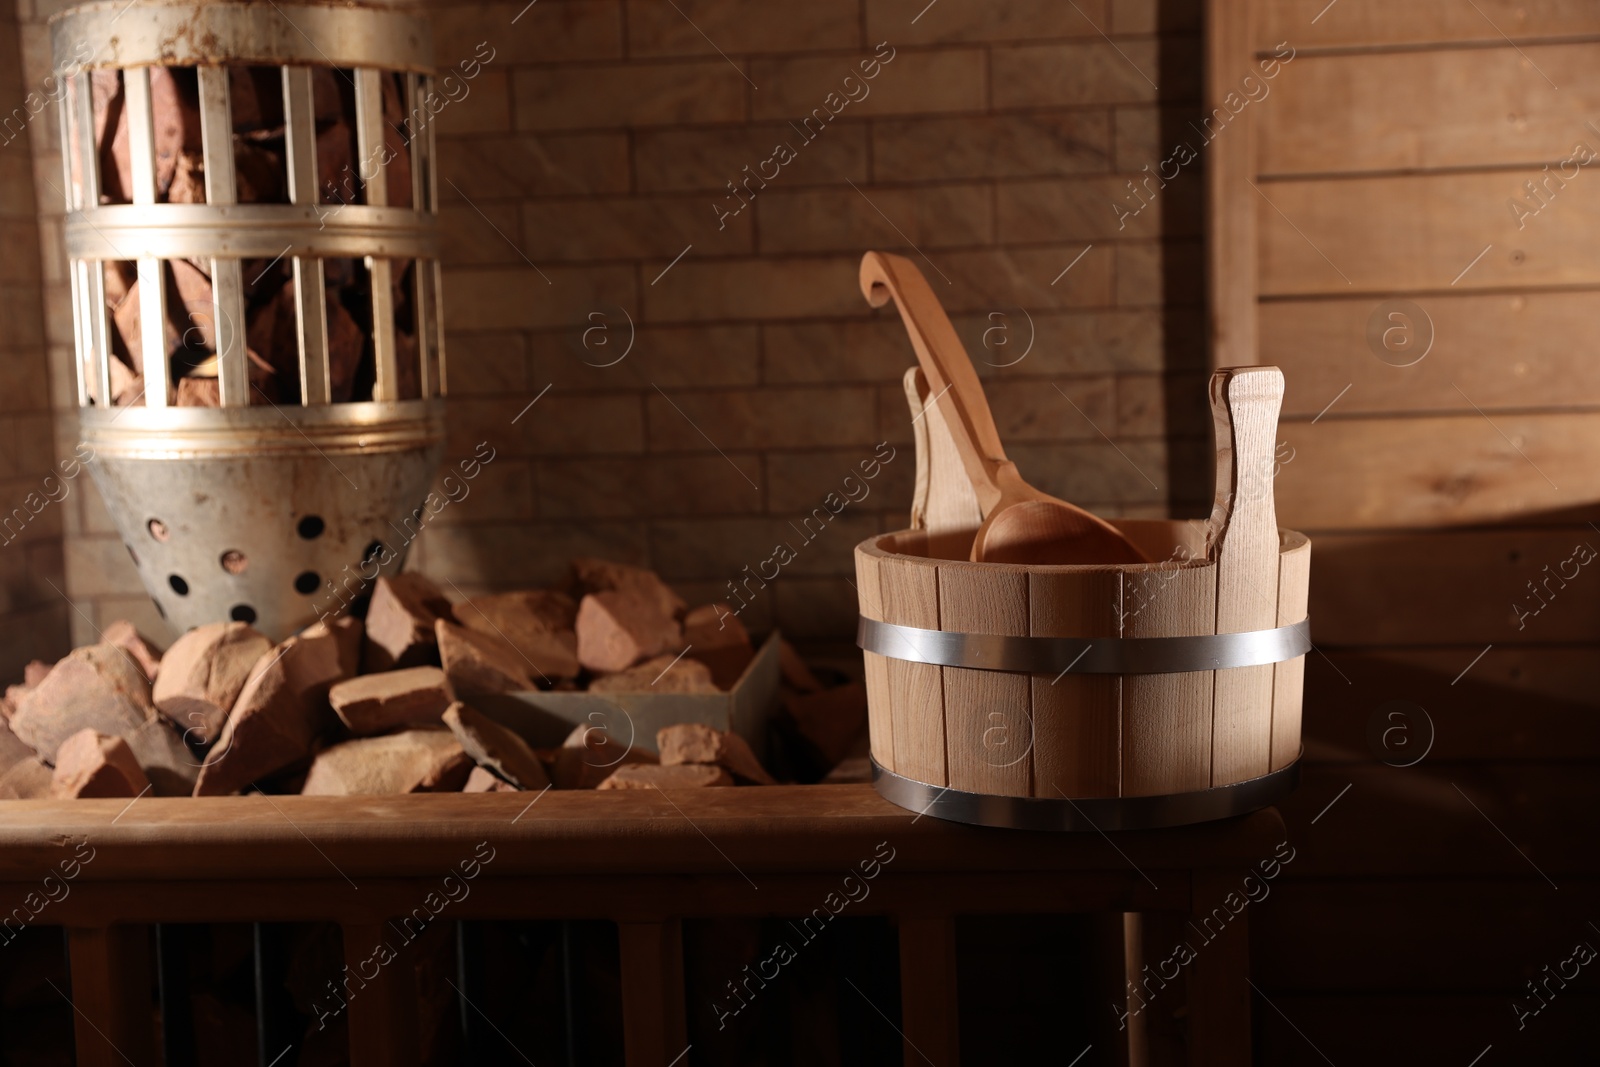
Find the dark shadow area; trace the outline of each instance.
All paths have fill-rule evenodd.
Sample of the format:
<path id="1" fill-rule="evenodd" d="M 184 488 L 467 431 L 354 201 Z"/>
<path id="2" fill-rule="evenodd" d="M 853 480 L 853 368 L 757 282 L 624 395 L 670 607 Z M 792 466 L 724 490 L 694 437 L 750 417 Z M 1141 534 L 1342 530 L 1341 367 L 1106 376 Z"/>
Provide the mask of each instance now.
<path id="1" fill-rule="evenodd" d="M 1163 342 L 1162 395 L 1167 456 L 1167 504 L 1172 518 L 1203 518 L 1209 511 L 1215 457 L 1206 385 L 1210 370 L 1210 361 L 1204 233 L 1207 146 L 1195 127 L 1202 114 L 1203 45 L 1200 0 L 1159 0 L 1155 28 L 1160 37 L 1158 88 L 1158 152 L 1153 158 L 1122 165 L 1123 169 L 1136 171 L 1137 192 L 1154 201 L 1148 209 L 1159 211 L 1162 240 L 1157 275 L 1163 296 L 1159 310 Z"/>

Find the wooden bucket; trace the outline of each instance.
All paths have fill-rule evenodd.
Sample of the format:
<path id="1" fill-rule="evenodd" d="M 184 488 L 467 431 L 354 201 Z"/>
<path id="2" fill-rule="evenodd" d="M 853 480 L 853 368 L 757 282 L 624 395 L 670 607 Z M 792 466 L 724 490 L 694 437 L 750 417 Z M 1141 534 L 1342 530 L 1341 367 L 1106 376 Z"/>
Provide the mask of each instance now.
<path id="1" fill-rule="evenodd" d="M 1276 581 L 1264 574 L 1254 595 L 1276 601 L 1276 628 L 1218 634 L 1218 564 L 1207 559 L 1204 521 L 1128 521 L 1114 523 L 1156 563 L 1121 566 L 1031 566 L 968 562 L 959 538 L 931 545 L 926 531 L 910 530 L 871 537 L 855 549 L 875 786 L 889 801 L 939 817 L 983 825 L 1065 830 L 1170 826 L 1235 815 L 1274 803 L 1292 790 L 1298 774 L 1304 654 L 1310 647 L 1307 607 L 1310 542 L 1303 534 L 1280 529 Z"/>

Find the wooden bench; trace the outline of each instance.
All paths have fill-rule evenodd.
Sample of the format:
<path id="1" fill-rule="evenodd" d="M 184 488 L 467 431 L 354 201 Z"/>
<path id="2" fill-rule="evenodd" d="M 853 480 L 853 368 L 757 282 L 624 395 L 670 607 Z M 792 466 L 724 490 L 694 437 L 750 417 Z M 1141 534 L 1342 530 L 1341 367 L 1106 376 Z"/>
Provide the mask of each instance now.
<path id="1" fill-rule="evenodd" d="M 473 872 L 471 892 L 442 914 L 447 919 L 605 919 L 619 925 L 626 1062 L 632 1067 L 662 1067 L 687 1061 L 681 921 L 688 916 L 804 916 L 837 889 L 844 874 L 892 851 L 854 912 L 890 915 L 898 924 L 906 1063 L 957 1064 L 955 915 L 1176 912 L 1200 922 L 1286 835 L 1276 810 L 1179 830 L 1051 835 L 970 828 L 903 811 L 862 785 L 712 789 L 690 792 L 566 792 L 342 798 L 308 797 L 38 801 L 0 803 L 0 899 L 18 902 L 78 854 L 68 894 L 44 907 L 35 922 L 68 930 L 78 1064 L 93 1067 L 158 1062 L 149 991 L 149 923 L 335 921 L 343 927 L 347 963 L 385 937 L 385 922 L 408 914 L 466 860 L 493 854 Z M 1237 1067 L 1250 1059 L 1247 913 L 1239 915 L 1186 966 L 1191 1064 Z M 349 1045 L 354 1066 L 415 1064 L 413 988 L 403 967 L 385 967 L 348 1004 Z"/>

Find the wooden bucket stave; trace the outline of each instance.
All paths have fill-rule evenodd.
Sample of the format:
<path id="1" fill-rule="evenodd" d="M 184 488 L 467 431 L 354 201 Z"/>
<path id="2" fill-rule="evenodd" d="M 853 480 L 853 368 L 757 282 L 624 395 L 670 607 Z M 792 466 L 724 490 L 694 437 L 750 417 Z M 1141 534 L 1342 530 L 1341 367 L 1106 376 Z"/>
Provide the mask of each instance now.
<path id="1" fill-rule="evenodd" d="M 1301 688 L 1305 639 L 1295 638 L 1298 655 L 1253 665 L 1162 673 L 1046 673 L 974 668 L 929 662 L 895 630 L 873 629 L 886 642 L 880 651 L 865 651 L 872 749 L 881 791 L 898 801 L 921 798 L 935 815 L 991 824 L 1070 828 L 1173 824 L 1232 814 L 1271 802 L 1292 786 L 1299 752 Z M 1217 565 L 1206 559 L 1204 522 L 1129 520 L 1114 523 L 1157 563 L 1122 566 L 1022 566 L 930 557 L 928 534 L 913 530 L 877 536 L 856 547 L 862 618 L 942 633 L 1098 640 L 1102 654 L 1147 638 L 1207 637 L 1217 632 Z M 1277 580 L 1254 592 L 1273 601 L 1278 628 L 1305 620 L 1310 543 L 1303 534 L 1280 529 Z M 961 555 L 946 535 L 938 546 L 943 556 Z M 1255 631 L 1242 642 L 1266 641 L 1272 634 Z"/>

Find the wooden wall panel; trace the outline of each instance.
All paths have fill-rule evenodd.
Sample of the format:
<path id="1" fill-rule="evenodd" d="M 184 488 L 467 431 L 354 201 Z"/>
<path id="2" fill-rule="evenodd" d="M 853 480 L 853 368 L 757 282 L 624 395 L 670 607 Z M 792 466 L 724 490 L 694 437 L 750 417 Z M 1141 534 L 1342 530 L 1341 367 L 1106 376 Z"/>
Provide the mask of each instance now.
<path id="1" fill-rule="evenodd" d="M 1507 35 L 1520 44 L 1543 39 L 1600 35 L 1600 7 L 1580 0 L 1408 0 L 1259 0 L 1257 47 L 1264 50 L 1285 39 L 1303 48 L 1461 44 L 1502 45 Z"/>
<path id="2" fill-rule="evenodd" d="M 1529 879 L 1550 889 L 1528 858 L 1559 884 L 1570 878 L 1600 877 L 1600 856 L 1584 841 L 1593 804 L 1600 799 L 1600 784 L 1581 762 L 1490 765 L 1430 760 L 1413 768 L 1384 767 L 1369 759 L 1364 765 L 1312 764 L 1305 767 L 1302 788 L 1281 807 L 1292 838 L 1306 846 L 1286 871 L 1286 881 L 1391 877 L 1397 879 Z M 1527 856 L 1506 844 L 1485 814 L 1510 835 Z M 1349 788 L 1324 818 L 1317 817 L 1348 784 Z"/>
<path id="3" fill-rule="evenodd" d="M 1472 764 L 1514 761 L 1525 766 L 1556 762 L 1588 767 L 1600 758 L 1600 662 L 1589 646 L 1493 645 L 1414 648 L 1339 648 L 1324 644 L 1308 661 L 1304 729 L 1311 741 L 1306 760 L 1330 768 L 1370 767 L 1379 752 L 1398 763 L 1424 755 L 1429 769 L 1440 763 Z M 1385 738 L 1383 730 L 1395 727 L 1400 731 Z M 1330 796 L 1345 783 L 1333 784 Z"/>
<path id="4" fill-rule="evenodd" d="M 1600 112 L 1600 80 L 1588 76 L 1595 60 L 1593 43 L 1445 51 L 1421 56 L 1408 52 L 1300 56 L 1283 68 L 1260 108 L 1260 172 L 1268 175 L 1524 165 L 1536 168 L 1566 159 L 1579 141 L 1600 153 L 1600 135 L 1577 117 Z M 1574 166 L 1578 182 L 1586 177 Z"/>
<path id="5" fill-rule="evenodd" d="M 1255 194 L 1249 183 L 1255 172 L 1257 109 L 1246 106 L 1226 127 L 1227 138 L 1219 136 L 1208 147 L 1206 167 L 1206 234 L 1212 356 L 1215 367 L 1248 365 L 1258 344 L 1256 319 L 1253 313 L 1259 252 L 1256 230 L 1248 224 Z M 1235 78 L 1258 69 L 1249 56 L 1257 8 L 1255 3 L 1211 3 L 1205 26 L 1206 65 L 1211 75 L 1206 88 L 1206 114 L 1213 114 L 1236 85 L 1219 79 L 1220 71 L 1237 72 Z"/>
<path id="6" fill-rule="evenodd" d="M 1361 415 L 1472 410 L 1466 397 L 1485 411 L 1600 406 L 1600 364 L 1591 349 L 1600 292 L 1586 291 L 1426 294 L 1414 299 L 1427 318 L 1415 318 L 1410 339 L 1394 333 L 1391 339 L 1398 344 L 1417 343 L 1431 333 L 1431 343 L 1418 363 L 1400 368 L 1381 361 L 1367 342 L 1368 324 L 1386 297 L 1274 300 L 1260 303 L 1260 361 L 1283 368 L 1287 382 L 1283 419 L 1315 418 L 1327 410 L 1323 423 Z M 1383 328 L 1409 328 L 1383 313 L 1376 315 Z"/>
<path id="7" fill-rule="evenodd" d="M 1322 645 L 1370 647 L 1458 644 L 1480 649 L 1487 643 L 1524 645 L 1600 641 L 1600 558 L 1586 565 L 1566 564 L 1580 545 L 1600 548 L 1600 534 L 1588 525 L 1539 529 L 1491 529 L 1445 533 L 1316 535 L 1310 611 L 1315 639 Z M 1527 583 L 1539 584 L 1546 605 L 1535 614 L 1517 615 L 1517 606 L 1530 613 L 1539 604 Z M 1559 573 L 1578 573 L 1561 589 Z"/>
<path id="8" fill-rule="evenodd" d="M 1303 784 L 1281 808 L 1300 857 L 1253 918 L 1255 979 L 1275 1008 L 1257 1028 L 1257 1063 L 1408 1063 L 1434 1056 L 1460 1062 L 1565 1062 L 1593 1052 L 1592 1037 L 1541 1017 L 1539 1043 L 1517 1033 L 1509 1002 L 1525 979 L 1593 935 L 1581 910 L 1600 871 L 1592 844 L 1600 775 L 1600 572 L 1584 561 L 1600 542 L 1600 364 L 1592 355 L 1600 264 L 1594 253 L 1600 188 L 1594 164 L 1559 166 L 1580 143 L 1600 154 L 1600 4 L 1559 0 L 1211 0 L 1214 8 L 1252 7 L 1253 52 L 1209 73 L 1213 96 L 1256 56 L 1296 49 L 1255 111 L 1257 155 L 1229 160 L 1255 183 L 1249 207 L 1209 225 L 1255 235 L 1255 271 L 1212 281 L 1220 335 L 1258 335 L 1257 361 L 1282 367 L 1287 381 L 1275 497 L 1281 521 L 1314 537 L 1310 611 L 1317 650 L 1306 657 Z M 1402 367 L 1368 332 L 1388 325 L 1379 305 L 1402 296 L 1421 307 L 1432 342 L 1421 362 Z M 1398 700 L 1427 712 L 1434 736 L 1413 767 L 1385 766 L 1400 756 L 1371 734 Z M 1376 1005 L 1403 997 L 1429 1011 L 1372 1019 Z M 1238 210 L 1247 183 L 1211 203 Z M 1593 1007 L 1570 999 L 1547 1014 Z M 1228 322 L 1248 305 L 1253 323 Z"/>
<path id="9" fill-rule="evenodd" d="M 1600 285 L 1600 270 L 1588 221 L 1600 216 L 1600 180 L 1586 181 L 1597 176 L 1582 172 L 1520 229 L 1507 202 L 1524 195 L 1523 183 L 1541 175 L 1537 169 L 1270 182 L 1261 187 L 1270 202 L 1257 206 L 1261 235 L 1261 295 L 1376 293 Z"/>
<path id="10" fill-rule="evenodd" d="M 1542 523 L 1596 518 L 1595 501 L 1600 501 L 1600 413 L 1498 414 L 1491 418 L 1477 412 L 1426 418 L 1388 417 L 1284 424 L 1279 439 L 1294 451 L 1275 482 L 1280 521 L 1291 528 L 1310 531 L 1441 526 L 1497 522 Z"/>
<path id="11" fill-rule="evenodd" d="M 1497 989 L 1511 995 L 1545 963 L 1557 964 L 1570 953 L 1574 942 L 1595 936 L 1583 919 L 1552 906 L 1567 893 L 1592 900 L 1597 883 L 1571 881 L 1558 893 L 1531 871 L 1525 881 L 1480 883 L 1444 894 L 1433 881 L 1280 884 L 1252 921 L 1256 923 L 1254 980 L 1265 988 L 1332 992 L 1374 987 L 1469 992 Z M 1299 916 L 1319 916 L 1318 936 L 1307 938 L 1299 930 Z M 1509 938 L 1500 933 L 1510 927 L 1522 933 Z"/>

